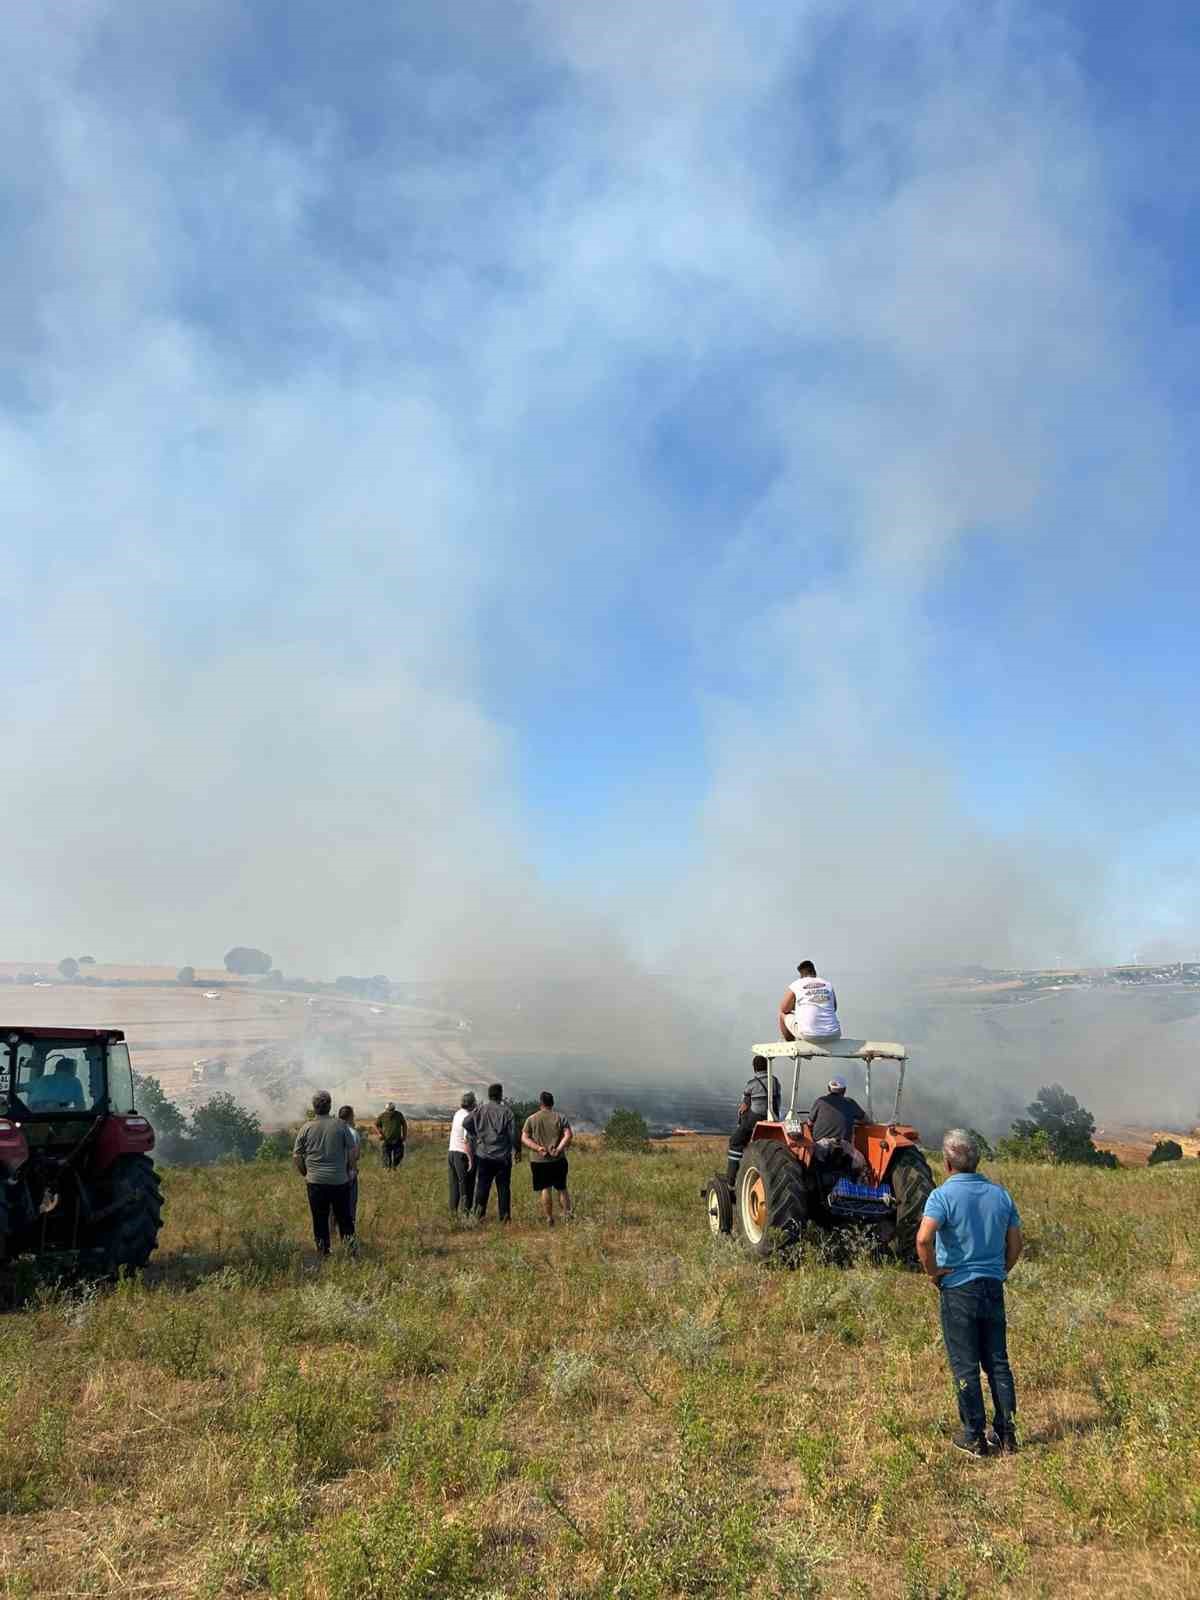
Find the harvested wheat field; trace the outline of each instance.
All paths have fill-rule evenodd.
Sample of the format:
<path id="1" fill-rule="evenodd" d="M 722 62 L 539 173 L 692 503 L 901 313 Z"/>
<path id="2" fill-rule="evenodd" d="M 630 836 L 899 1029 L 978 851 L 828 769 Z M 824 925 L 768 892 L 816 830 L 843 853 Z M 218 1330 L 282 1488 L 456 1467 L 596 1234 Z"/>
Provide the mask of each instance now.
<path id="1" fill-rule="evenodd" d="M 936 1331 L 936 1295 L 920 1277 L 863 1261 L 837 1267 L 808 1252 L 789 1268 L 766 1270 L 708 1232 L 696 1189 L 717 1160 L 718 1144 L 630 1155 L 581 1150 L 571 1164 L 579 1220 L 548 1233 L 535 1224 L 527 1169 L 517 1169 L 513 1227 L 452 1225 L 445 1213 L 441 1138 L 417 1142 L 395 1175 L 367 1165 L 361 1201 L 362 1258 L 315 1265 L 301 1182 L 285 1162 L 167 1172 L 168 1223 L 154 1270 L 112 1290 L 50 1289 L 4 1320 L 5 1427 L 0 1455 L 0 1568 L 9 1596 L 286 1596 L 316 1600 L 713 1596 L 937 1597 L 1200 1594 L 1200 1258 L 1200 1163 L 1121 1172 L 993 1166 L 1022 1206 L 1029 1247 L 1010 1289 L 1011 1347 L 1020 1396 L 1021 1455 L 977 1463 L 949 1451 L 953 1403 Z"/>

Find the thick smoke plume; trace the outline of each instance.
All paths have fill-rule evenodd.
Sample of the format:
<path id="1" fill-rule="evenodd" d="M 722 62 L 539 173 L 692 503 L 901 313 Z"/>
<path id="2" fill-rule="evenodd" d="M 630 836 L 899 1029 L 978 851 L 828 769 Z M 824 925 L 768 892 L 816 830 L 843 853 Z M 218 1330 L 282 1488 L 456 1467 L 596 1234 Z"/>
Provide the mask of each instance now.
<path id="1" fill-rule="evenodd" d="M 265 944 L 288 973 L 384 972 L 478 993 L 529 992 L 530 1018 L 623 1086 L 666 1071 L 683 1084 L 736 1082 L 799 956 L 813 955 L 840 983 L 852 1033 L 915 1032 L 957 1117 L 982 1124 L 1053 1073 L 1101 1111 L 1146 1109 L 1122 1087 L 1132 1060 L 1156 1107 L 1186 1113 L 1175 1087 L 1190 1018 L 1158 1027 L 1080 994 L 1054 1029 L 1010 1027 L 989 1010 L 933 1012 L 918 974 L 953 964 L 1035 965 L 1124 959 L 1136 943 L 1193 955 L 1195 868 L 1169 873 L 1153 846 L 1179 829 L 1192 756 L 1159 737 L 1128 785 L 1127 740 L 1058 745 L 1026 667 L 1063 671 L 1157 526 L 1180 472 L 1169 416 L 1149 361 L 1167 316 L 1123 215 L 1127 175 L 1089 93 L 1079 40 L 1041 7 L 899 4 L 877 14 L 829 0 L 769 15 L 754 7 L 599 2 L 289 14 L 286 82 L 271 8 L 186 7 L 167 24 L 150 4 L 91 0 L 46 29 L 32 11 L 14 18 L 0 169 L 30 225 L 9 249 L 0 445 L 10 593 L 6 889 L 31 949 L 99 947 L 125 959 L 196 962 L 240 939 Z"/>

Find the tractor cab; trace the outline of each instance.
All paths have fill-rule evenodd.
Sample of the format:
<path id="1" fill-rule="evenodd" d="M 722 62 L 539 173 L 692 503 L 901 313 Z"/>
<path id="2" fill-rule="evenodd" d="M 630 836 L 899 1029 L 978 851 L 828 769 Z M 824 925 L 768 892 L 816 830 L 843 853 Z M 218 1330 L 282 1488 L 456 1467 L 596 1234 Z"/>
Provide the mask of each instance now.
<path id="1" fill-rule="evenodd" d="M 758 1255 L 768 1254 L 781 1243 L 796 1242 L 805 1226 L 832 1227 L 863 1224 L 874 1229 L 879 1242 L 907 1261 L 915 1257 L 915 1238 L 924 1204 L 934 1182 L 920 1147 L 918 1130 L 899 1121 L 908 1051 L 899 1043 L 843 1038 L 815 1043 L 803 1040 L 777 1041 L 753 1046 L 753 1055 L 767 1061 L 767 1105 L 774 1103 L 775 1062 L 792 1062 L 790 1097 L 783 1117 L 758 1122 L 744 1151 L 735 1194 L 723 1178 L 714 1179 L 705 1189 L 710 1226 L 714 1232 L 731 1232 L 735 1221 L 744 1240 Z M 840 1059 L 864 1064 L 867 1121 L 855 1124 L 850 1139 L 862 1162 L 850 1158 L 848 1152 L 823 1146 L 813 1139 L 811 1122 L 804 1108 L 819 1094 L 832 1069 L 826 1066 L 822 1077 L 813 1072 L 814 1065 Z M 872 1067 L 882 1060 L 898 1068 L 890 1121 L 874 1121 Z"/>
<path id="2" fill-rule="evenodd" d="M 154 1128 L 137 1112 L 129 1051 L 122 1029 L 40 1028 L 0 1029 L 0 1257 L 64 1251 L 100 1253 L 113 1266 L 142 1265 L 157 1241 L 161 1209 L 157 1178 L 148 1155 L 154 1144 Z"/>

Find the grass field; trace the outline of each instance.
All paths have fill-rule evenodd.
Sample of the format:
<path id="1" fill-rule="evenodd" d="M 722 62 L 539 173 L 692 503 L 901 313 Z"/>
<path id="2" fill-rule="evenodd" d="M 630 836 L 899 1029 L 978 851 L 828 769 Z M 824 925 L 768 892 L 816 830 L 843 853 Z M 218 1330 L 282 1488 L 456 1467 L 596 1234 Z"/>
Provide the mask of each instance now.
<path id="1" fill-rule="evenodd" d="M 548 1233 L 535 1224 L 527 1168 L 517 1169 L 514 1226 L 465 1228 L 446 1219 L 442 1142 L 414 1146 L 400 1172 L 364 1171 L 361 1260 L 314 1265 L 301 1180 L 284 1164 L 169 1172 L 163 1248 L 147 1278 L 101 1292 L 48 1291 L 3 1320 L 4 1426 L 0 1444 L 0 1571 L 8 1596 L 209 1596 L 260 1593 L 338 1600 L 432 1597 L 862 1596 L 1185 1595 L 1200 1593 L 1200 1228 L 1200 1163 L 1131 1171 L 995 1167 L 1022 1207 L 1029 1245 L 1008 1302 L 1024 1451 L 1016 1457 L 974 1463 L 948 1450 L 954 1407 L 936 1329 L 936 1295 L 922 1279 L 893 1268 L 831 1265 L 808 1253 L 793 1270 L 765 1270 L 707 1232 L 697 1192 L 720 1144 L 625 1156 L 584 1149 L 571 1163 L 579 1220 Z"/>

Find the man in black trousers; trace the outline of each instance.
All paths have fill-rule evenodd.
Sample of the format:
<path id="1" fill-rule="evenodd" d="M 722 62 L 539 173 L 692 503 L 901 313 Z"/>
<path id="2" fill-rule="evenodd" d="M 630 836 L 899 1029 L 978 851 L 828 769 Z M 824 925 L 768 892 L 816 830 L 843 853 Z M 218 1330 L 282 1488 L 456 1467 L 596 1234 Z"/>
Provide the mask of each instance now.
<path id="1" fill-rule="evenodd" d="M 506 1223 L 511 1220 L 511 1170 L 517 1139 L 514 1114 L 511 1108 L 503 1103 L 503 1085 L 493 1084 L 488 1087 L 486 1103 L 476 1109 L 471 1119 L 475 1148 L 475 1215 L 482 1220 L 486 1214 L 492 1183 L 496 1185 L 499 1220 Z"/>
<path id="2" fill-rule="evenodd" d="M 351 1200 L 351 1182 L 357 1175 L 358 1151 L 352 1131 L 346 1122 L 331 1116 L 332 1099 L 327 1091 L 317 1091 L 312 1098 L 313 1117 L 301 1126 L 294 1141 L 293 1160 L 298 1172 L 305 1177 L 316 1247 L 321 1256 L 330 1255 L 330 1214 L 335 1218 L 340 1236 L 350 1255 L 356 1252 L 355 1223 Z"/>
<path id="3" fill-rule="evenodd" d="M 727 1151 L 727 1181 L 732 1189 L 736 1189 L 737 1179 L 744 1150 L 758 1122 L 770 1116 L 777 1121 L 780 1114 L 781 1087 L 778 1078 L 772 1074 L 772 1103 L 768 1114 L 767 1084 L 768 1064 L 767 1058 L 757 1055 L 752 1058 L 753 1077 L 746 1084 L 738 1110 L 738 1121 L 731 1135 Z"/>

